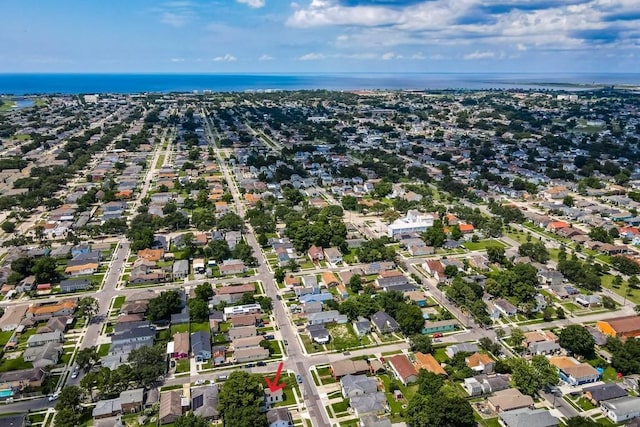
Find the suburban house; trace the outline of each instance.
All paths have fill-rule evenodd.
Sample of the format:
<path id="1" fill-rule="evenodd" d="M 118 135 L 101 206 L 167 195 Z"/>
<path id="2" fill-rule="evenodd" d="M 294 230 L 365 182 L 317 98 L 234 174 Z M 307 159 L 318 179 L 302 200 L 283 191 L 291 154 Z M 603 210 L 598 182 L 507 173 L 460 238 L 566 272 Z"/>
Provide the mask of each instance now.
<path id="1" fill-rule="evenodd" d="M 437 360 L 430 354 L 425 354 L 420 352 L 416 352 L 414 365 L 417 371 L 424 369 L 429 372 L 439 375 L 447 376 L 447 373 Z"/>
<path id="2" fill-rule="evenodd" d="M 173 337 L 173 350 L 169 353 L 172 358 L 179 359 L 188 357 L 190 348 L 189 343 L 189 332 L 176 332 Z M 169 345 L 168 347 L 168 353 L 169 351 Z"/>
<path id="3" fill-rule="evenodd" d="M 597 321 L 596 326 L 601 332 L 607 335 L 623 338 L 636 337 L 640 336 L 640 316 L 629 316 L 625 317 L 622 317 Z"/>
<path id="4" fill-rule="evenodd" d="M 584 388 L 582 390 L 585 398 L 589 400 L 595 405 L 599 405 L 601 402 L 628 396 L 628 392 L 623 388 L 619 385 L 615 383 L 607 383 L 603 384 Z"/>
<path id="5" fill-rule="evenodd" d="M 220 274 L 223 275 L 241 274 L 247 271 L 247 268 L 242 260 L 236 260 L 233 259 L 229 260 L 225 260 L 219 267 Z"/>
<path id="6" fill-rule="evenodd" d="M 320 247 L 312 245 L 309 249 L 308 251 L 308 255 L 310 259 L 312 262 L 316 262 L 324 260 L 324 252 L 322 247 Z"/>
<path id="7" fill-rule="evenodd" d="M 453 319 L 449 320 L 443 320 L 432 322 L 434 321 L 425 320 L 423 328 L 421 331 L 422 334 L 426 334 L 443 333 L 448 332 L 455 331 L 458 326 L 458 322 Z"/>
<path id="8" fill-rule="evenodd" d="M 70 276 L 74 276 L 91 275 L 96 273 L 99 267 L 99 263 L 93 263 L 89 262 L 89 263 L 80 264 L 80 265 L 67 266 L 65 269 L 65 273 Z"/>
<path id="9" fill-rule="evenodd" d="M 182 406 L 181 391 L 177 390 L 172 390 L 172 391 L 161 393 L 160 398 L 159 421 L 161 425 L 173 423 L 182 415 Z"/>
<path id="10" fill-rule="evenodd" d="M 226 302 L 228 304 L 232 304 L 236 303 L 241 300 L 245 293 L 255 293 L 255 288 L 253 284 L 244 284 L 238 285 L 226 286 L 214 289 L 214 295 L 212 299 L 212 304 L 218 304 L 222 302 Z"/>
<path id="11" fill-rule="evenodd" d="M 470 396 L 478 396 L 484 394 L 494 393 L 498 391 L 510 388 L 509 380 L 509 376 L 505 375 L 498 375 L 488 376 L 483 374 L 477 376 L 465 379 L 463 383 L 463 387 Z"/>
<path id="12" fill-rule="evenodd" d="M 331 248 L 324 249 L 324 254 L 325 260 L 329 263 L 334 266 L 337 266 L 339 263 L 343 262 L 342 255 L 338 248 L 333 247 Z"/>
<path id="13" fill-rule="evenodd" d="M 270 354 L 268 349 L 263 348 L 258 346 L 259 347 L 250 347 L 234 350 L 233 357 L 236 363 L 242 363 L 264 359 L 268 358 Z"/>
<path id="14" fill-rule="evenodd" d="M 212 353 L 211 336 L 208 331 L 199 331 L 191 334 L 191 346 L 193 355 L 197 362 L 202 362 L 211 359 Z"/>
<path id="15" fill-rule="evenodd" d="M 266 408 L 273 406 L 274 404 L 282 402 L 284 399 L 284 394 L 283 389 L 278 389 L 273 391 L 269 388 L 264 388 L 264 400 Z"/>
<path id="16" fill-rule="evenodd" d="M 313 342 L 320 344 L 324 344 L 328 343 L 330 339 L 330 335 L 327 329 L 322 325 L 308 325 L 306 329 L 309 335 Z"/>
<path id="17" fill-rule="evenodd" d="M 357 396 L 361 396 L 370 393 L 374 393 L 378 391 L 376 379 L 365 375 L 346 375 L 340 379 L 340 385 L 343 397 L 347 399 Z"/>
<path id="18" fill-rule="evenodd" d="M 543 409 L 520 408 L 518 409 L 508 411 L 504 411 L 499 414 L 500 423 L 505 427 L 521 427 L 525 426 L 538 427 L 556 427 L 560 425 L 559 420 L 551 414 L 549 410 Z"/>
<path id="19" fill-rule="evenodd" d="M 24 362 L 31 362 L 35 368 L 43 368 L 47 366 L 55 365 L 57 364 L 62 353 L 62 344 L 54 342 L 50 342 L 42 346 L 32 347 L 25 349 L 22 355 Z"/>
<path id="20" fill-rule="evenodd" d="M 364 336 L 370 332 L 371 330 L 371 322 L 367 319 L 363 317 L 360 317 L 360 318 L 353 322 L 352 322 L 356 335 L 360 338 Z"/>
<path id="21" fill-rule="evenodd" d="M 281 407 L 279 408 L 270 409 L 267 413 L 267 422 L 269 427 L 290 427 L 294 426 L 292 417 L 288 409 Z"/>
<path id="22" fill-rule="evenodd" d="M 12 305 L 6 307 L 3 315 L 0 319 L 0 330 L 6 332 L 15 330 L 19 326 L 21 321 L 25 315 L 27 311 L 28 307 L 27 305 Z"/>
<path id="23" fill-rule="evenodd" d="M 173 280 L 179 280 L 188 277 L 189 271 L 189 260 L 178 260 L 173 263 L 172 268 L 172 274 Z"/>
<path id="24" fill-rule="evenodd" d="M 627 396 L 602 402 L 600 406 L 603 412 L 613 423 L 617 424 L 635 418 L 640 417 L 640 398 L 633 396 Z"/>
<path id="25" fill-rule="evenodd" d="M 84 290 L 91 289 L 92 285 L 91 281 L 87 279 L 68 279 L 60 281 L 60 288 L 61 292 L 66 293 L 74 292 Z"/>
<path id="26" fill-rule="evenodd" d="M 34 388 L 42 386 L 42 384 L 47 375 L 46 371 L 40 368 L 33 368 L 21 370 L 11 371 L 0 373 L 0 390 L 10 389 L 19 390 L 23 390 L 27 388 Z"/>
<path id="27" fill-rule="evenodd" d="M 51 317 L 66 316 L 71 316 L 76 308 L 76 302 L 72 300 L 63 300 L 56 303 L 50 304 L 34 304 L 27 309 L 26 318 L 32 319 L 34 321 L 44 321 L 50 319 Z"/>
<path id="28" fill-rule="evenodd" d="M 371 322 L 378 331 L 383 334 L 396 332 L 400 329 L 399 325 L 395 319 L 385 312 L 381 311 L 378 311 L 371 316 Z"/>
<path id="29" fill-rule="evenodd" d="M 368 363 L 364 360 L 355 360 L 346 359 L 337 361 L 331 363 L 330 367 L 332 374 L 335 379 L 339 379 L 347 375 L 353 375 L 369 373 L 371 372 L 371 368 Z"/>
<path id="30" fill-rule="evenodd" d="M 122 411 L 123 414 L 140 412 L 143 408 L 144 400 L 144 396 L 145 388 L 137 388 L 139 389 L 126 390 L 121 392 L 119 398 Z"/>
<path id="31" fill-rule="evenodd" d="M 468 367 L 472 369 L 473 371 L 488 374 L 493 373 L 495 365 L 495 363 L 491 357 L 484 353 L 479 353 L 477 352 L 467 357 L 466 356 L 465 361 Z"/>
<path id="32" fill-rule="evenodd" d="M 561 380 L 572 386 L 580 385 L 595 382 L 600 379 L 600 372 L 586 362 L 581 363 L 573 358 L 564 356 L 550 357 L 549 362 L 558 368 L 558 372 Z"/>
<path id="33" fill-rule="evenodd" d="M 219 390 L 217 385 L 210 385 L 205 387 L 198 387 L 191 390 L 191 409 L 197 417 L 199 416 L 209 421 L 217 420 L 219 418 L 218 403 L 218 392 Z"/>
<path id="34" fill-rule="evenodd" d="M 493 318 L 497 318 L 502 315 L 508 317 L 515 316 L 518 310 L 515 306 L 505 299 L 500 298 L 495 300 L 490 301 L 487 303 L 490 315 Z"/>
<path id="35" fill-rule="evenodd" d="M 52 332 L 47 333 L 35 334 L 30 336 L 27 341 L 27 347 L 34 347 L 43 346 L 49 343 L 62 343 L 64 340 L 64 336 L 61 331 L 57 330 Z"/>
<path id="36" fill-rule="evenodd" d="M 388 360 L 389 364 L 397 377 L 404 385 L 406 385 L 417 381 L 418 373 L 414 366 L 404 354 L 400 354 L 392 356 Z"/>
<path id="37" fill-rule="evenodd" d="M 476 353 L 479 349 L 477 345 L 473 343 L 458 343 L 460 344 L 455 344 L 447 347 L 445 351 L 449 358 L 453 358 L 456 354 L 460 352 L 471 353 Z"/>
<path id="38" fill-rule="evenodd" d="M 228 332 L 228 336 L 231 341 L 241 338 L 249 337 L 253 337 L 257 335 L 257 329 L 255 325 L 249 325 L 251 326 L 232 327 Z"/>
<path id="39" fill-rule="evenodd" d="M 519 390 L 511 388 L 495 392 L 494 395 L 488 398 L 488 404 L 490 408 L 497 412 L 501 412 L 524 408 L 533 407 L 534 403 L 533 399 L 529 396 L 522 394 Z"/>
<path id="40" fill-rule="evenodd" d="M 376 393 L 371 393 L 360 396 L 356 396 L 350 399 L 349 404 L 355 416 L 359 418 L 369 415 L 380 415 L 384 414 L 387 407 L 387 400 L 385 394 L 382 392 L 374 392 Z"/>
<path id="41" fill-rule="evenodd" d="M 348 319 L 346 315 L 341 314 L 336 310 L 329 310 L 316 313 L 312 313 L 307 316 L 308 321 L 309 325 L 323 325 L 329 323 L 335 323 L 342 324 L 346 323 Z"/>

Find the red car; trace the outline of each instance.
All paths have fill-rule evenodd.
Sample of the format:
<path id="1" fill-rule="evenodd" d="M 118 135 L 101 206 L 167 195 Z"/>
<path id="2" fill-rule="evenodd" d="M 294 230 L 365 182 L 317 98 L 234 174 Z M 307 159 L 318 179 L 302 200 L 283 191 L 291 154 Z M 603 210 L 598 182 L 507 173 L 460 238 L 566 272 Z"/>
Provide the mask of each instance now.
<path id="1" fill-rule="evenodd" d="M 443 334 L 441 333 L 435 333 L 431 336 L 434 338 L 442 338 L 443 336 Z"/>

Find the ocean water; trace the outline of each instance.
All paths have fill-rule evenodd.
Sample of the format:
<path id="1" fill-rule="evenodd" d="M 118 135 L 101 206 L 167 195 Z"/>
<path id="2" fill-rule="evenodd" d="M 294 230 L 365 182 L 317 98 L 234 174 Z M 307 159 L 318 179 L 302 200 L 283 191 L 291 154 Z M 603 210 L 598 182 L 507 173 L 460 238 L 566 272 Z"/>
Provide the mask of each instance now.
<path id="1" fill-rule="evenodd" d="M 585 85 L 640 85 L 640 73 L 628 74 L 488 74 L 431 73 L 380 74 L 346 73 L 342 74 L 299 74 L 295 75 L 273 74 L 117 74 L 0 74 L 0 94 L 6 95 L 99 93 L 186 92 L 209 90 L 217 92 L 238 92 L 254 90 L 299 90 L 303 89 L 358 90 L 393 89 L 402 90 L 487 89 L 504 89 L 521 88 L 528 89 L 583 90 Z"/>

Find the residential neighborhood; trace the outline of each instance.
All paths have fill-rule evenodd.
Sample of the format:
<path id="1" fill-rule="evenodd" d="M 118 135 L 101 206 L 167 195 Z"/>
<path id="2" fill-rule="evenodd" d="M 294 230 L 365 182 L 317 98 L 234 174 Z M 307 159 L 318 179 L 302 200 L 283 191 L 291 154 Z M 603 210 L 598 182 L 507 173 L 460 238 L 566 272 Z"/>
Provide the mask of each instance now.
<path id="1" fill-rule="evenodd" d="M 22 425 L 53 426 L 177 425 L 193 416 L 207 425 L 318 426 L 360 427 L 441 425 L 524 426 L 638 425 L 640 417 L 640 216 L 640 103 L 637 93 L 621 87 L 568 92 L 564 90 L 390 91 L 121 94 L 33 96 L 34 106 L 0 113 L 0 346 L 0 414 L 25 414 Z"/>

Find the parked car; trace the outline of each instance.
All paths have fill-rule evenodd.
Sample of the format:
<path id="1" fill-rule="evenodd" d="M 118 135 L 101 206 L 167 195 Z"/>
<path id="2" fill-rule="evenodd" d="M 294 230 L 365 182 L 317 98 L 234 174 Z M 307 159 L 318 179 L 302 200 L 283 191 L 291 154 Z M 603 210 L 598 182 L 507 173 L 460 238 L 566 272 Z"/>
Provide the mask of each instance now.
<path id="1" fill-rule="evenodd" d="M 258 362 L 257 361 L 256 366 L 266 366 L 267 364 L 266 362 L 262 361 Z"/>
<path id="2" fill-rule="evenodd" d="M 220 375 L 217 377 L 217 381 L 224 381 L 228 379 L 228 375 Z"/>
<path id="3" fill-rule="evenodd" d="M 296 379 L 298 384 L 301 384 L 303 381 L 302 376 L 299 374 L 297 374 Z"/>
<path id="4" fill-rule="evenodd" d="M 442 338 L 443 336 L 443 334 L 441 333 L 435 333 L 431 336 L 434 338 Z"/>
<path id="5" fill-rule="evenodd" d="M 249 364 L 245 364 L 245 368 L 250 368 L 254 367 L 254 364 L 252 363 L 247 363 Z"/>

